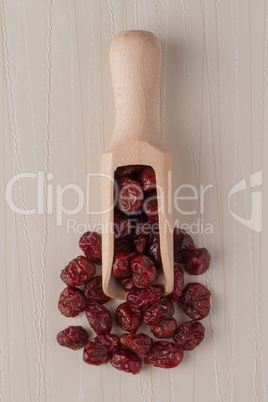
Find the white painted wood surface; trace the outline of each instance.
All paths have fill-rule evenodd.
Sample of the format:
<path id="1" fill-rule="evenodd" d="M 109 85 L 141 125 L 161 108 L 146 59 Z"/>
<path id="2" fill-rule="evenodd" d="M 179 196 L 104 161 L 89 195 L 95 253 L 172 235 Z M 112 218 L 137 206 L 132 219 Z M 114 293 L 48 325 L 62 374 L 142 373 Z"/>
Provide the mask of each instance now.
<path id="1" fill-rule="evenodd" d="M 265 156 L 267 151 L 267 71 L 268 7 L 267 0 L 214 0 L 157 0 L 107 0 L 59 0 L 29 1 L 1 0 L 1 98 L 0 102 L 1 118 L 0 178 L 1 182 L 0 217 L 0 260 L 0 400 L 5 401 L 191 401 L 266 401 L 268 368 L 267 279 L 267 181 Z M 159 125 L 165 145 L 173 154 L 173 190 L 184 184 L 192 184 L 201 195 L 200 186 L 214 186 L 206 189 L 204 206 L 195 200 L 178 202 L 180 208 L 192 214 L 186 215 L 174 210 L 174 218 L 190 225 L 202 222 L 206 230 L 193 235 L 197 244 L 207 246 L 213 256 L 211 270 L 199 280 L 212 290 L 212 312 L 204 321 L 207 331 L 203 344 L 194 352 L 185 355 L 183 363 L 176 369 L 167 371 L 150 367 L 144 369 L 139 376 L 128 375 L 112 369 L 109 364 L 98 368 L 88 366 L 82 362 L 81 352 L 73 352 L 59 347 L 55 340 L 56 333 L 72 323 L 87 325 L 85 317 L 69 320 L 58 314 L 57 307 L 58 296 L 63 287 L 58 275 L 66 263 L 79 253 L 78 242 L 81 232 L 101 222 L 100 215 L 87 215 L 87 200 L 91 211 L 99 209 L 101 199 L 99 179 L 91 180 L 88 195 L 86 173 L 100 172 L 100 155 L 110 140 L 114 124 L 114 103 L 109 67 L 109 47 L 113 36 L 124 29 L 142 29 L 151 31 L 161 39 L 163 59 L 159 105 Z M 4 195 L 7 184 L 16 173 L 34 173 L 38 171 L 40 184 L 43 174 L 48 185 L 44 198 L 55 202 L 43 207 L 39 202 L 39 214 L 24 216 L 11 212 Z M 74 182 L 87 196 L 84 207 L 74 215 L 56 213 L 56 197 L 60 198 L 63 186 Z M 30 177 L 14 184 L 13 199 L 18 207 L 38 208 L 37 178 Z M 262 192 L 263 203 L 262 232 L 253 231 L 237 221 L 233 214 L 249 219 L 253 210 L 253 222 L 259 212 L 251 189 L 250 175 L 263 172 L 262 183 L 253 190 Z M 78 198 L 71 190 L 63 196 L 65 208 L 74 209 Z M 245 189 L 232 196 L 228 209 L 228 195 L 233 186 L 244 179 Z M 179 195 L 197 195 L 189 188 L 184 188 Z M 175 316 L 180 323 L 184 318 L 178 309 Z M 209 233 L 208 223 L 212 225 L 213 234 Z"/>

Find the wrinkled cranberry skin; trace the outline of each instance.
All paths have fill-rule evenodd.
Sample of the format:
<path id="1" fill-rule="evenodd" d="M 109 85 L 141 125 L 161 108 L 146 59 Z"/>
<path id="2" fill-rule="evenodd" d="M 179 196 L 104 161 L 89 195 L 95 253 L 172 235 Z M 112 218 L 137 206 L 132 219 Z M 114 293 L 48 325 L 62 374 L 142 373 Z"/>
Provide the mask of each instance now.
<path id="1" fill-rule="evenodd" d="M 131 176 L 131 177 L 136 174 L 140 173 L 144 168 L 144 166 L 142 165 L 125 165 L 127 166 L 122 166 L 117 168 L 115 172 L 115 174 L 119 177 L 127 176 Z"/>
<path id="2" fill-rule="evenodd" d="M 118 347 L 119 341 L 118 336 L 110 334 L 106 336 L 98 336 L 88 341 L 84 349 L 83 355 L 83 359 L 86 363 L 97 366 L 102 364 L 106 364 L 110 360 L 112 356 L 112 352 Z"/>
<path id="3" fill-rule="evenodd" d="M 76 286 L 81 286 L 88 282 L 95 274 L 96 270 L 95 264 L 87 258 L 83 256 L 78 256 L 78 257 L 69 262 L 69 263 L 62 271 L 60 277 L 67 286 L 75 287 Z"/>
<path id="4" fill-rule="evenodd" d="M 178 228 L 174 228 L 173 236 L 174 246 L 174 261 L 177 263 L 185 263 L 185 261 L 189 252 L 195 248 L 195 245 L 193 240 L 192 237 L 183 230 Z"/>
<path id="5" fill-rule="evenodd" d="M 165 319 L 168 319 L 172 317 L 175 311 L 173 302 L 168 298 L 163 298 L 148 307 L 147 308 L 144 315 L 144 323 L 148 325 L 151 325 L 156 323 Z"/>
<path id="6" fill-rule="evenodd" d="M 147 353 L 144 358 L 144 364 L 153 364 L 153 366 L 163 368 L 173 368 L 179 365 L 183 358 L 183 352 L 182 348 L 175 344 L 170 342 L 164 341 L 158 341 L 153 344 L 151 348 Z"/>
<path id="7" fill-rule="evenodd" d="M 102 261 L 101 239 L 101 235 L 100 234 L 96 232 L 92 232 L 88 231 L 82 235 L 79 241 L 79 246 L 84 253 L 90 260 L 98 265 L 101 265 Z"/>
<path id="8" fill-rule="evenodd" d="M 83 348 L 86 344 L 88 340 L 88 334 L 84 328 L 80 326 L 69 326 L 69 327 L 63 330 L 57 334 L 57 342 L 62 346 L 69 348 L 73 350 L 77 350 Z"/>
<path id="9" fill-rule="evenodd" d="M 86 312 L 86 316 L 90 325 L 93 329 L 97 335 L 107 335 L 110 333 L 112 326 L 113 322 L 112 321 L 112 317 L 110 311 L 100 304 L 95 302 L 91 302 L 87 307 L 85 311 Z"/>
<path id="10" fill-rule="evenodd" d="M 196 347 L 203 341 L 205 333 L 205 327 L 200 322 L 196 321 L 191 321 L 184 323 L 178 327 L 173 337 L 173 339 L 177 345 L 179 345 L 182 349 L 190 351 L 194 349 Z"/>
<path id="11" fill-rule="evenodd" d="M 129 278 L 123 279 L 119 279 L 120 285 L 126 293 L 127 292 L 131 291 L 135 289 L 136 289 L 136 287 L 133 281 L 133 278 L 131 277 Z"/>
<path id="12" fill-rule="evenodd" d="M 172 293 L 167 296 L 173 301 L 177 301 L 181 295 L 183 290 L 184 282 L 184 273 L 180 265 L 176 264 L 174 266 L 174 284 Z"/>
<path id="13" fill-rule="evenodd" d="M 126 238 L 116 239 L 114 241 L 114 255 L 120 252 L 124 252 L 129 253 L 133 251 L 134 251 L 132 242 L 130 238 L 128 237 L 124 237 Z"/>
<path id="14" fill-rule="evenodd" d="M 73 287 L 67 287 L 61 292 L 58 304 L 58 308 L 59 310 L 64 316 L 69 317 L 74 317 L 78 316 L 80 312 L 84 311 L 84 310 L 86 306 L 86 298 L 84 294 L 80 289 Z"/>
<path id="15" fill-rule="evenodd" d="M 148 194 L 143 204 L 143 210 L 145 213 L 147 217 L 149 222 L 152 223 L 158 222 L 158 207 L 157 196 L 154 194 Z"/>
<path id="16" fill-rule="evenodd" d="M 116 312 L 116 320 L 121 329 L 125 331 L 130 333 L 135 334 L 142 323 L 142 310 L 137 306 L 134 303 L 124 302 L 117 307 Z"/>
<path id="17" fill-rule="evenodd" d="M 132 272 L 130 265 L 130 261 L 137 255 L 135 252 L 127 253 L 122 252 L 115 255 L 113 264 L 112 268 L 112 272 L 115 277 L 123 279 L 128 277 L 131 276 Z"/>
<path id="18" fill-rule="evenodd" d="M 119 370 L 124 371 L 128 373 L 137 374 L 139 373 L 142 366 L 142 361 L 140 357 L 132 351 L 119 349 L 120 350 L 115 351 L 111 360 L 111 363 L 113 367 Z"/>
<path id="19" fill-rule="evenodd" d="M 160 243 L 159 234 L 153 233 L 152 232 L 149 238 L 149 249 L 148 254 L 149 256 L 157 267 L 159 268 L 161 265 L 161 260 Z"/>
<path id="20" fill-rule="evenodd" d="M 200 320 L 204 318 L 209 314 L 210 308 L 210 300 L 211 292 L 203 285 L 199 283 L 193 282 L 187 285 L 182 292 L 181 301 L 182 308 L 185 314 L 193 320 Z"/>
<path id="21" fill-rule="evenodd" d="M 145 193 L 148 192 L 155 190 L 156 186 L 156 181 L 155 172 L 153 168 L 151 167 L 146 167 L 141 173 L 139 176 L 138 181 L 141 183 L 142 187 L 142 188 Z"/>
<path id="22" fill-rule="evenodd" d="M 117 208 L 126 215 L 130 215 L 135 214 L 140 211 L 143 203 L 144 196 L 143 191 L 141 186 L 138 182 L 127 177 L 122 177 L 119 181 L 119 192 L 118 197 Z"/>
<path id="23" fill-rule="evenodd" d="M 161 288 L 158 286 L 149 286 L 148 288 L 140 289 L 133 290 L 128 293 L 127 297 L 127 301 L 135 304 L 140 307 L 146 307 L 151 304 L 157 302 L 161 297 Z"/>
<path id="24" fill-rule="evenodd" d="M 148 243 L 148 236 L 144 235 L 139 235 L 141 236 L 136 236 L 133 241 L 134 249 L 135 247 L 136 252 L 140 254 L 144 254 L 146 252 Z"/>
<path id="25" fill-rule="evenodd" d="M 150 349 L 153 343 L 153 339 L 147 335 L 142 333 L 138 334 L 123 334 L 120 338 L 120 343 L 124 348 L 129 349 L 130 349 L 140 356 L 142 356 L 147 353 L 149 349 Z"/>
<path id="26" fill-rule="evenodd" d="M 97 276 L 93 278 L 85 285 L 84 289 L 84 293 L 86 297 L 89 302 L 96 302 L 100 304 L 104 304 L 110 301 L 111 299 L 103 292 L 102 285 L 102 276 Z"/>
<path id="27" fill-rule="evenodd" d="M 187 273 L 193 275 L 199 275 L 205 273 L 208 269 L 210 264 L 211 258 L 210 254 L 206 248 L 196 248 L 189 253 L 186 259 L 184 268 Z"/>
<path id="28" fill-rule="evenodd" d="M 157 274 L 156 268 L 153 263 L 151 259 L 145 255 L 138 255 L 138 256 L 131 260 L 130 265 L 132 272 L 133 277 L 133 281 L 136 287 L 141 288 L 145 288 L 149 286 L 156 278 Z"/>
<path id="29" fill-rule="evenodd" d="M 154 324 L 150 325 L 150 330 L 155 337 L 161 339 L 166 338 L 170 338 L 174 335 L 175 331 L 177 328 L 177 323 L 175 319 L 174 318 L 170 318 L 170 319 L 163 320 Z"/>

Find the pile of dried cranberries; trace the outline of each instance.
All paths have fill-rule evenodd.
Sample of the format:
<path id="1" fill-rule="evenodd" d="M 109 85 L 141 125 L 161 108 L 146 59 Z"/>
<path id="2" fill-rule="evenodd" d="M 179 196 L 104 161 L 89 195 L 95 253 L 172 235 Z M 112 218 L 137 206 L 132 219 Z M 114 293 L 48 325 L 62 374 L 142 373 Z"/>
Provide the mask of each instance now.
<path id="1" fill-rule="evenodd" d="M 117 307 L 115 315 L 115 322 L 125 333 L 119 337 L 111 332 L 113 324 L 112 313 L 104 306 L 110 299 L 102 291 L 102 276 L 96 276 L 96 265 L 102 265 L 101 235 L 95 232 L 85 232 L 80 239 L 79 245 L 85 256 L 79 256 L 71 261 L 62 271 L 60 277 L 67 286 L 61 293 L 58 304 L 59 311 L 67 317 L 76 317 L 84 310 L 89 324 L 97 336 L 89 340 L 87 331 L 80 326 L 71 326 L 57 334 L 57 340 L 60 345 L 76 350 L 84 347 L 83 358 L 87 364 L 100 365 L 110 360 L 114 368 L 135 374 L 139 373 L 143 363 L 169 369 L 175 367 L 182 361 L 184 350 L 190 351 L 200 344 L 204 337 L 205 329 L 200 320 L 206 317 L 210 310 L 210 292 L 203 284 L 191 282 L 184 286 L 184 271 L 191 275 L 200 275 L 208 270 L 210 263 L 210 255 L 206 248 L 196 248 L 192 237 L 180 228 L 174 228 L 174 289 L 170 295 L 163 297 L 161 287 L 154 284 L 157 274 L 162 268 L 158 230 L 157 195 L 154 170 L 150 166 L 132 165 L 118 168 L 115 173 L 115 196 L 116 204 L 114 212 L 114 259 L 112 269 L 113 274 L 127 294 L 127 300 Z M 174 302 L 179 302 L 183 311 L 191 320 L 178 325 L 174 317 Z M 136 333 L 143 322 L 148 325 L 151 333 L 158 341 L 143 333 Z M 174 342 L 165 340 L 172 338 Z"/>

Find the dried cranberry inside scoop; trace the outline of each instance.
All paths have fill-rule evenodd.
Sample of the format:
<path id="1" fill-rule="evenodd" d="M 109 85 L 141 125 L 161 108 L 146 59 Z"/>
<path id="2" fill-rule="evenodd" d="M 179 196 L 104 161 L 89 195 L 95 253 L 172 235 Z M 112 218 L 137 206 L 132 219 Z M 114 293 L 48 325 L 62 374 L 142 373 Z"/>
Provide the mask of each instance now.
<path id="1" fill-rule="evenodd" d="M 124 214 L 129 215 L 135 214 L 140 211 L 143 203 L 144 196 L 143 191 L 141 186 L 138 182 L 127 177 L 122 177 L 119 181 L 119 190 L 117 206 L 119 210 L 123 212 Z"/>
<path id="2" fill-rule="evenodd" d="M 112 272 L 115 277 L 123 279 L 128 277 L 131 276 L 132 271 L 130 266 L 130 262 L 137 254 L 134 252 L 128 253 L 122 252 L 115 255 L 113 264 L 112 268 Z"/>
<path id="3" fill-rule="evenodd" d="M 130 266 L 132 271 L 133 281 L 136 287 L 139 288 L 145 288 L 149 286 L 156 278 L 157 274 L 156 268 L 153 263 L 151 259 L 145 255 L 138 255 L 138 256 L 132 259 L 130 263 Z"/>

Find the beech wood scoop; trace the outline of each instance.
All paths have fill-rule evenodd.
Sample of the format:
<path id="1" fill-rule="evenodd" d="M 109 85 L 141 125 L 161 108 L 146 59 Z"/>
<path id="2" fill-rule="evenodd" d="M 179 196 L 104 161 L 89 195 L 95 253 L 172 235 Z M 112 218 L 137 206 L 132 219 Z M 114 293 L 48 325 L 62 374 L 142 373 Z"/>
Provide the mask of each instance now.
<path id="1" fill-rule="evenodd" d="M 102 155 L 102 221 L 103 225 L 102 244 L 102 263 L 103 287 L 105 294 L 113 298 L 126 299 L 126 294 L 113 276 L 112 271 L 114 248 L 114 239 L 113 230 L 109 230 L 114 219 L 114 211 L 113 207 L 114 189 L 113 179 L 115 168 L 126 165 L 149 165 L 155 170 L 158 199 L 158 212 L 161 256 L 163 268 L 163 272 L 159 272 L 155 283 L 163 285 L 163 294 L 170 294 L 173 289 L 173 231 L 172 206 L 168 204 L 168 190 L 171 196 L 171 181 L 172 159 L 171 154 L 165 148 L 159 134 L 157 120 L 157 105 L 161 63 L 161 49 L 160 42 L 151 32 L 141 31 L 126 31 L 120 33 L 113 39 L 110 50 L 110 64 L 114 91 L 116 114 L 115 128 L 110 144 Z"/>

